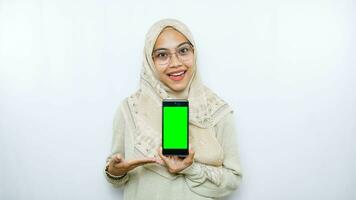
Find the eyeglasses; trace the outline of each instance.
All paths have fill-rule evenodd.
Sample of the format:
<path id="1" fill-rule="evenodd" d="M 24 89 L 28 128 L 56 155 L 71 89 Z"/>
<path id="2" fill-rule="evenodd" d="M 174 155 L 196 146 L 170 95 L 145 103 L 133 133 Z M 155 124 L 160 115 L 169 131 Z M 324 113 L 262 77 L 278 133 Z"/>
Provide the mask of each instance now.
<path id="1" fill-rule="evenodd" d="M 168 49 L 162 48 L 157 49 L 153 51 L 152 56 L 153 59 L 158 65 L 163 66 L 167 66 L 171 64 L 172 58 L 172 54 L 176 54 L 175 55 L 181 63 L 186 63 L 192 60 L 193 58 L 194 52 L 194 48 L 192 44 L 188 42 L 184 42 L 186 43 L 183 43 L 176 48 L 175 49 L 174 53 L 171 53 Z"/>

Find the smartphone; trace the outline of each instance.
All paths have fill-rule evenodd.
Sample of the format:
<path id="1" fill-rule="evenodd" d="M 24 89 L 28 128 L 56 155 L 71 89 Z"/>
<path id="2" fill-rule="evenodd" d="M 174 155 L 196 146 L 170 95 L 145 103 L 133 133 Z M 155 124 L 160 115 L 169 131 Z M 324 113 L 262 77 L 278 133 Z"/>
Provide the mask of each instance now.
<path id="1" fill-rule="evenodd" d="M 162 151 L 163 155 L 175 155 L 181 157 L 186 157 L 189 153 L 189 104 L 188 100 L 182 99 L 164 99 L 162 103 Z"/>

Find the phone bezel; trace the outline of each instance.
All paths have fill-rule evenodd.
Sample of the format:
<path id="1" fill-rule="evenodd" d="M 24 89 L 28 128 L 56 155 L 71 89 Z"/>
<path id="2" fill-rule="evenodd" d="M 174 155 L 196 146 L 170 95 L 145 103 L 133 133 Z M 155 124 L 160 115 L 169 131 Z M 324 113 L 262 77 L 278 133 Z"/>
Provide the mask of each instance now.
<path id="1" fill-rule="evenodd" d="M 163 99 L 162 104 L 162 138 L 162 153 L 163 155 L 174 156 L 172 155 L 183 157 L 188 155 L 189 153 L 189 101 L 185 99 Z M 187 107 L 187 148 L 185 149 L 165 149 L 164 146 L 164 108 L 165 106 L 174 107 Z"/>

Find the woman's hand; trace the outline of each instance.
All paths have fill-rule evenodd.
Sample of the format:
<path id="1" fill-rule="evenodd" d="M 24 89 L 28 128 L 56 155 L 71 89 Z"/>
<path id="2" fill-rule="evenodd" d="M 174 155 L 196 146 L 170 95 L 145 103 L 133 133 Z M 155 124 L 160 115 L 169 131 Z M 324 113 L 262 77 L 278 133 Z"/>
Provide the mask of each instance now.
<path id="1" fill-rule="evenodd" d="M 150 163 L 158 163 L 157 159 L 155 158 L 144 158 L 132 160 L 127 161 L 122 158 L 120 154 L 117 154 L 113 155 L 111 160 L 109 164 L 108 171 L 111 174 L 115 176 L 121 176 L 125 174 L 131 170 L 139 166 Z"/>
<path id="2" fill-rule="evenodd" d="M 189 149 L 189 155 L 183 159 L 178 157 L 179 156 L 164 156 L 162 153 L 162 148 L 160 147 L 158 151 L 158 154 L 162 160 L 158 162 L 163 165 L 166 165 L 170 173 L 177 173 L 183 170 L 188 167 L 193 163 L 194 157 L 195 152 L 190 148 Z"/>

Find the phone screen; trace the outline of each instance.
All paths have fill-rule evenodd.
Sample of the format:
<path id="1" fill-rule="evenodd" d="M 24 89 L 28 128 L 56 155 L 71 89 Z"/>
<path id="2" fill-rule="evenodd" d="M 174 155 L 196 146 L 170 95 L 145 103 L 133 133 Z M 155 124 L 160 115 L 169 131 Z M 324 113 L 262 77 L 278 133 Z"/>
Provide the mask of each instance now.
<path id="1" fill-rule="evenodd" d="M 172 100 L 168 102 L 163 102 L 162 115 L 163 124 L 162 125 L 162 144 L 164 154 L 173 155 L 187 155 L 189 143 L 188 138 L 188 128 L 189 114 L 188 101 L 176 101 Z"/>
<path id="2" fill-rule="evenodd" d="M 164 131 L 163 129 L 164 135 L 164 148 L 167 149 L 186 149 L 188 145 L 187 142 L 187 116 L 188 108 L 186 107 L 171 107 L 165 106 L 164 109 Z"/>

